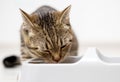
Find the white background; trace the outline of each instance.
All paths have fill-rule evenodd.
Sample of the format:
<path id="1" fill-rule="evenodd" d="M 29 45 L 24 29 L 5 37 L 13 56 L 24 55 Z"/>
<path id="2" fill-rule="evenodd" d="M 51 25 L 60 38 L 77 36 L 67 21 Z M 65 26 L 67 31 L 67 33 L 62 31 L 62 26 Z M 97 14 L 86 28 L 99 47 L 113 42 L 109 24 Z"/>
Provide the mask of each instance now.
<path id="1" fill-rule="evenodd" d="M 9 49 L 12 45 L 16 49 L 18 49 L 20 46 L 20 37 L 19 32 L 22 21 L 22 18 L 20 13 L 19 8 L 23 9 L 25 11 L 30 14 L 31 13 L 41 6 L 44 5 L 49 5 L 61 11 L 65 8 L 71 4 L 72 6 L 70 14 L 71 22 L 73 28 L 78 38 L 80 45 L 81 50 L 80 52 L 84 51 L 88 47 L 93 47 L 93 46 L 98 48 L 106 55 L 110 55 L 111 53 L 114 57 L 116 54 L 120 56 L 120 53 L 118 53 L 120 48 L 120 1 L 118 0 L 11 0 L 0 0 L 0 47 L 4 47 L 6 50 L 6 46 L 10 45 L 9 46 Z"/>
<path id="2" fill-rule="evenodd" d="M 20 26 L 22 22 L 22 19 L 20 14 L 19 9 L 20 8 L 24 10 L 29 13 L 33 12 L 35 9 L 43 5 L 50 5 L 58 9 L 58 10 L 62 10 L 66 7 L 71 4 L 72 6 L 71 13 L 70 18 L 71 16 L 71 23 L 79 39 L 82 43 L 88 42 L 103 43 L 103 42 L 108 43 L 119 43 L 120 41 L 120 1 L 118 0 L 11 0 L 0 0 L 0 42 L 9 43 L 18 43 L 19 41 L 19 32 Z"/>

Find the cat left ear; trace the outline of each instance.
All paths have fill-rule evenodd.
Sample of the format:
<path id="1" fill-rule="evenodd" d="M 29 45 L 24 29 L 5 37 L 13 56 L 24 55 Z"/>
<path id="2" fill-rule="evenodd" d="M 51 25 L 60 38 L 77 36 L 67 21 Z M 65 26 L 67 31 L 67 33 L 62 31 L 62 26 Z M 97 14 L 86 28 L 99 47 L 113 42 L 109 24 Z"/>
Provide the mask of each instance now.
<path id="1" fill-rule="evenodd" d="M 33 27 L 34 27 L 34 23 L 33 25 L 31 16 L 21 9 L 20 9 L 24 22 L 25 22 L 29 25 Z"/>
<path id="2" fill-rule="evenodd" d="M 71 5 L 69 6 L 63 10 L 60 16 L 60 22 L 61 22 L 65 21 L 69 19 L 69 15 L 71 7 Z"/>

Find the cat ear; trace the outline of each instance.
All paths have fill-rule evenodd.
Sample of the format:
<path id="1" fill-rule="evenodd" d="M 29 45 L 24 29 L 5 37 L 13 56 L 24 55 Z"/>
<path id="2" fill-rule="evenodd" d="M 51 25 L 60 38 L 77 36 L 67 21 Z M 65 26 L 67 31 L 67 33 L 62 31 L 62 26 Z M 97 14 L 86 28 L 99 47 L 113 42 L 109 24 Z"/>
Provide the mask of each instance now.
<path id="1" fill-rule="evenodd" d="M 21 9 L 20 9 L 22 16 L 22 17 L 24 21 L 25 22 L 29 25 L 33 27 L 34 27 L 34 23 L 33 25 L 31 16 Z"/>
<path id="2" fill-rule="evenodd" d="M 71 7 L 71 5 L 69 6 L 63 10 L 61 14 L 60 15 L 60 22 L 63 22 L 69 19 L 69 15 Z"/>

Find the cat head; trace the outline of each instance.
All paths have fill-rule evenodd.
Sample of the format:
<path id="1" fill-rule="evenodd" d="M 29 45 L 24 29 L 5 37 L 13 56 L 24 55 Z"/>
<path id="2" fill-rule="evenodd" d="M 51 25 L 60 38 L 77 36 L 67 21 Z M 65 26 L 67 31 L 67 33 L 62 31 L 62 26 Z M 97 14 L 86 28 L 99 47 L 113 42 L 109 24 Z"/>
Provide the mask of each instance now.
<path id="1" fill-rule="evenodd" d="M 59 11 L 49 12 L 43 15 L 36 13 L 34 13 L 30 15 L 28 14 L 24 11 L 20 9 L 21 11 L 24 22 L 22 27 L 23 31 L 23 37 L 27 47 L 29 51 L 30 52 L 38 57 L 42 57 L 47 61 L 50 63 L 57 63 L 62 61 L 69 53 L 72 43 L 73 36 L 70 23 L 69 20 L 69 14 L 71 6 L 66 7 L 63 11 Z"/>

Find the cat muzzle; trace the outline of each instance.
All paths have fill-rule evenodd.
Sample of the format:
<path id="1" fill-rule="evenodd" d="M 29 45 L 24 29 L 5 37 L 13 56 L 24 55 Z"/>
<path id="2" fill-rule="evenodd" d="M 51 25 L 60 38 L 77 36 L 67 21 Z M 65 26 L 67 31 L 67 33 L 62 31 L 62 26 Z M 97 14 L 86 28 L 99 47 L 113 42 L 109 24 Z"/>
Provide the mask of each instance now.
<path id="1" fill-rule="evenodd" d="M 54 54 L 53 59 L 54 61 L 59 62 L 61 58 L 58 54 Z"/>

